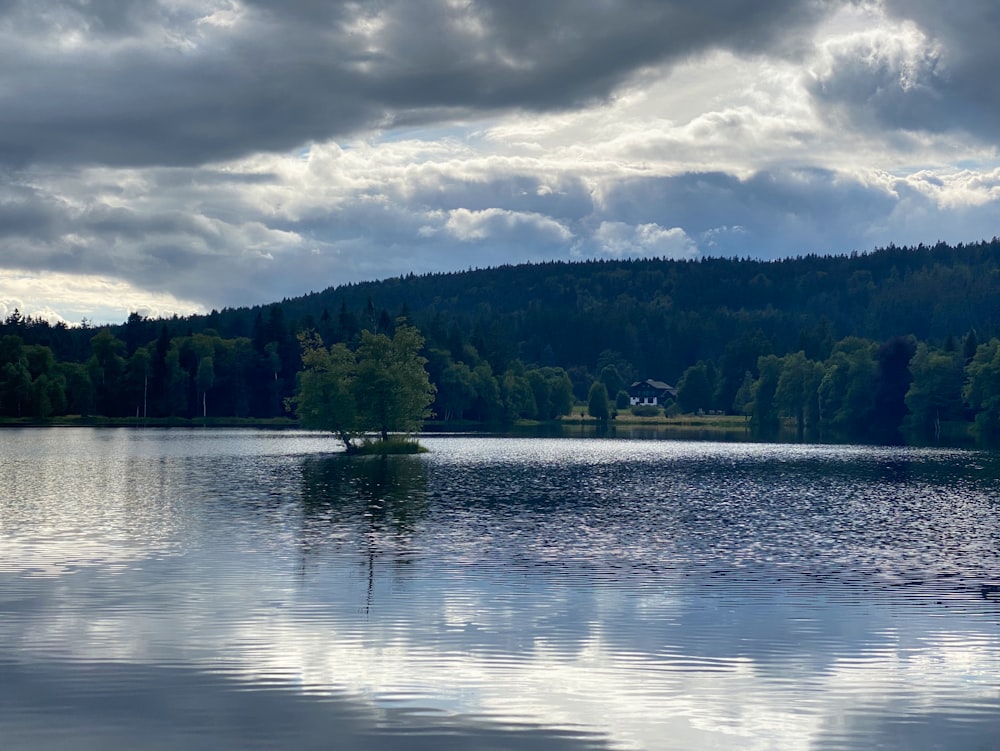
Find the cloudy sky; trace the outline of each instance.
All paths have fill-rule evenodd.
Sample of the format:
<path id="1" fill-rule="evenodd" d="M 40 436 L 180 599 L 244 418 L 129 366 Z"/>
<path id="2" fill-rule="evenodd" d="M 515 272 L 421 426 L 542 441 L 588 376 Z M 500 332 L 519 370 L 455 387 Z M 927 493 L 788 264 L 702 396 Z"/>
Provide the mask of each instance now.
<path id="1" fill-rule="evenodd" d="M 352 281 L 551 259 L 728 256 L 779 257 L 811 252 L 844 253 L 889 244 L 974 241 L 994 236 L 1000 215 L 1000 46 L 1000 7 L 995 0 L 697 0 L 0 0 L 0 315 L 12 310 L 69 322 L 122 322 L 133 309 L 153 316 L 269 302 Z"/>

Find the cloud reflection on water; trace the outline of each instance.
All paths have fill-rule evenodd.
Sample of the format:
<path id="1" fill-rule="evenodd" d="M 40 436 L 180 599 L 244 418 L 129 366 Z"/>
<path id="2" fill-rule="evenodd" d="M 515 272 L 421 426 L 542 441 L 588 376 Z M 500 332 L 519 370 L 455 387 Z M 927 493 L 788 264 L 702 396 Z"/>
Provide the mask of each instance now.
<path id="1" fill-rule="evenodd" d="M 584 441 L 524 442 L 432 439 L 434 454 L 379 462 L 242 448 L 232 456 L 182 456 L 173 463 L 105 458 L 133 480 L 116 484 L 112 495 L 93 495 L 94 485 L 78 484 L 68 528 L 87 530 L 111 550 L 122 546 L 109 508 L 136 508 L 153 487 L 132 476 L 160 466 L 158 511 L 129 521 L 130 540 L 162 540 L 143 558 L 78 547 L 81 537 L 54 536 L 31 547 L 6 546 L 36 520 L 59 520 L 42 497 L 1 503 L 4 552 L 0 659 L 27 692 L 37 687 L 40 707 L 57 705 L 59 674 L 71 677 L 66 725 L 85 720 L 86 695 L 100 685 L 117 703 L 134 689 L 149 700 L 191 692 L 203 706 L 226 705 L 218 733 L 239 745 L 237 719 L 269 710 L 279 729 L 290 701 L 302 719 L 280 731 L 314 744 L 342 709 L 364 714 L 357 747 L 382 748 L 417 716 L 421 738 L 471 743 L 500 732 L 499 748 L 558 736 L 567 749 L 605 743 L 617 748 L 859 748 L 861 738 L 880 737 L 889 747 L 926 748 L 956 738 L 986 743 L 995 737 L 1000 647 L 997 607 L 947 578 L 899 588 L 883 575 L 849 568 L 869 560 L 911 565 L 921 556 L 899 559 L 856 548 L 862 530 L 838 522 L 835 538 L 851 548 L 847 559 L 810 536 L 821 489 L 864 478 L 895 488 L 891 501 L 869 513 L 910 528 L 930 502 L 911 497 L 935 488 L 940 467 L 984 457 L 966 453 L 913 455 L 901 474 L 898 453 L 827 448 L 737 447 Z M 702 503 L 709 482 L 751 491 L 747 477 L 764 470 L 795 488 L 751 509 Z M 949 487 L 960 486 L 967 516 L 981 521 L 998 512 L 974 474 L 960 470 Z M 779 542 L 749 546 L 747 540 L 767 529 L 814 546 L 817 559 L 779 553 Z M 33 723 L 13 688 L 0 695 L 0 727 Z M 27 575 L 39 557 L 80 562 L 40 578 Z M 785 528 L 783 505 L 798 499 L 799 529 Z M 965 563 L 958 537 L 937 557 Z M 55 473 L 65 461 L 39 459 L 38 474 Z M 621 451 L 646 457 L 622 470 Z M 702 526 L 730 521 L 709 541 Z M 107 716 L 96 716 L 110 726 L 142 720 Z M 185 719 L 168 706 L 152 716 Z M 804 485 L 805 469 L 818 473 L 815 487 Z M 45 713 L 26 732 L 44 733 Z M 838 500 L 863 509 L 863 496 Z M 945 570 L 936 559 L 920 575 Z M 167 533 L 152 529 L 169 515 Z M 526 473 L 508 473 L 520 461 Z"/>

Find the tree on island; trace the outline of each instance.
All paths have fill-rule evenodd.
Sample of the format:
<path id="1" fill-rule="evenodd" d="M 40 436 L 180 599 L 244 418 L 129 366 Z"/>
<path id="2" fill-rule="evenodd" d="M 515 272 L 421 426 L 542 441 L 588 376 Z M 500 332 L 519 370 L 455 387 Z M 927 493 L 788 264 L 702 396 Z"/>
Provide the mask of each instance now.
<path id="1" fill-rule="evenodd" d="M 411 433 L 419 429 L 428 416 L 435 392 L 425 367 L 427 360 L 419 354 L 424 340 L 416 328 L 401 323 L 393 335 L 363 330 L 356 353 L 340 342 L 326 349 L 319 334 L 313 331 L 299 334 L 304 369 L 300 375 L 298 394 L 288 400 L 288 406 L 295 411 L 304 428 L 332 431 L 340 438 L 349 453 L 359 449 L 358 440 L 370 433 L 378 433 L 384 446 L 391 432 Z"/>

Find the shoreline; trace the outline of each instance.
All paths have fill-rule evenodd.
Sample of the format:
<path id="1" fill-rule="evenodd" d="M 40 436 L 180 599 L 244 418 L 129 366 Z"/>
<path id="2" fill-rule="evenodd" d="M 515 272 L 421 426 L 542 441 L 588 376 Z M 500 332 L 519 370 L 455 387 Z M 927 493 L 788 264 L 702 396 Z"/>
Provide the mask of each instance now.
<path id="1" fill-rule="evenodd" d="M 766 436 L 754 435 L 747 417 L 740 415 L 693 415 L 642 417 L 620 413 L 616 419 L 602 422 L 592 417 L 577 414 L 550 421 L 521 420 L 507 425 L 482 423 L 470 421 L 427 421 L 419 433 L 429 434 L 458 432 L 571 437 L 575 435 L 592 435 L 623 438 L 673 438 L 702 440 L 753 441 L 788 443 L 819 443 L 839 445 L 853 444 L 859 441 L 833 435 L 823 435 L 807 430 L 804 436 L 798 436 L 793 420 L 785 418 L 776 434 Z M 265 418 L 209 417 L 205 418 L 146 418 L 90 416 L 86 417 L 69 415 L 47 418 L 0 418 L 0 428 L 45 428 L 78 427 L 135 428 L 247 428 L 279 430 L 302 430 L 299 420 L 287 417 Z M 906 434 L 898 445 L 921 446 L 990 447 L 976 440 L 971 422 L 943 423 L 940 440 L 930 441 Z"/>

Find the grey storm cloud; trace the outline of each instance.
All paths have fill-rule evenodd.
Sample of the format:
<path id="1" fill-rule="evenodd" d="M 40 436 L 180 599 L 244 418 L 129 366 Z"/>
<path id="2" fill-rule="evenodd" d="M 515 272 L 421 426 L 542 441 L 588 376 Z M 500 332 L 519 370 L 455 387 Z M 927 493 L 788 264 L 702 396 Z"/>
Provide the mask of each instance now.
<path id="1" fill-rule="evenodd" d="M 49 197 L 28 186 L 8 184 L 0 188 L 0 239 L 17 238 L 27 238 L 50 239 L 58 230 L 61 207 Z"/>
<path id="2" fill-rule="evenodd" d="M 872 225 L 887 222 L 898 200 L 884 189 L 864 185 L 854 180 L 838 179 L 836 174 L 820 169 L 759 172 L 745 180 L 723 173 L 690 173 L 678 176 L 624 181 L 609 192 L 604 203 L 604 212 L 632 224 L 656 222 L 663 226 L 681 226 L 690 237 L 698 241 L 702 251 L 709 255 L 775 258 L 801 254 L 844 252 L 851 249 L 867 249 L 871 242 L 861 234 Z"/>
<path id="3" fill-rule="evenodd" d="M 802 253 L 837 253 L 884 244 L 974 240 L 994 235 L 999 178 L 989 146 L 1000 132 L 999 5 L 982 0 L 947 5 L 921 0 L 293 0 L 0 0 L 0 272 L 0 304 L 33 293 L 16 275 L 61 272 L 89 285 L 97 277 L 204 308 L 260 303 L 350 281 L 560 258 L 723 255 L 774 258 Z"/>
<path id="4" fill-rule="evenodd" d="M 780 51 L 791 30 L 816 22 L 832 3 L 821 0 L 775 0 L 766 4 L 747 0 L 579 2 L 575 0 L 473 0 L 460 7 L 442 0 L 373 0 L 350 3 L 316 0 L 180 3 L 127 0 L 26 0 L 0 3 L 0 161 L 16 167 L 36 163 L 128 165 L 200 164 L 264 150 L 277 151 L 367 128 L 434 121 L 446 114 L 464 114 L 514 108 L 545 110 L 572 106 L 606 96 L 628 75 L 644 66 L 715 48 Z"/>

